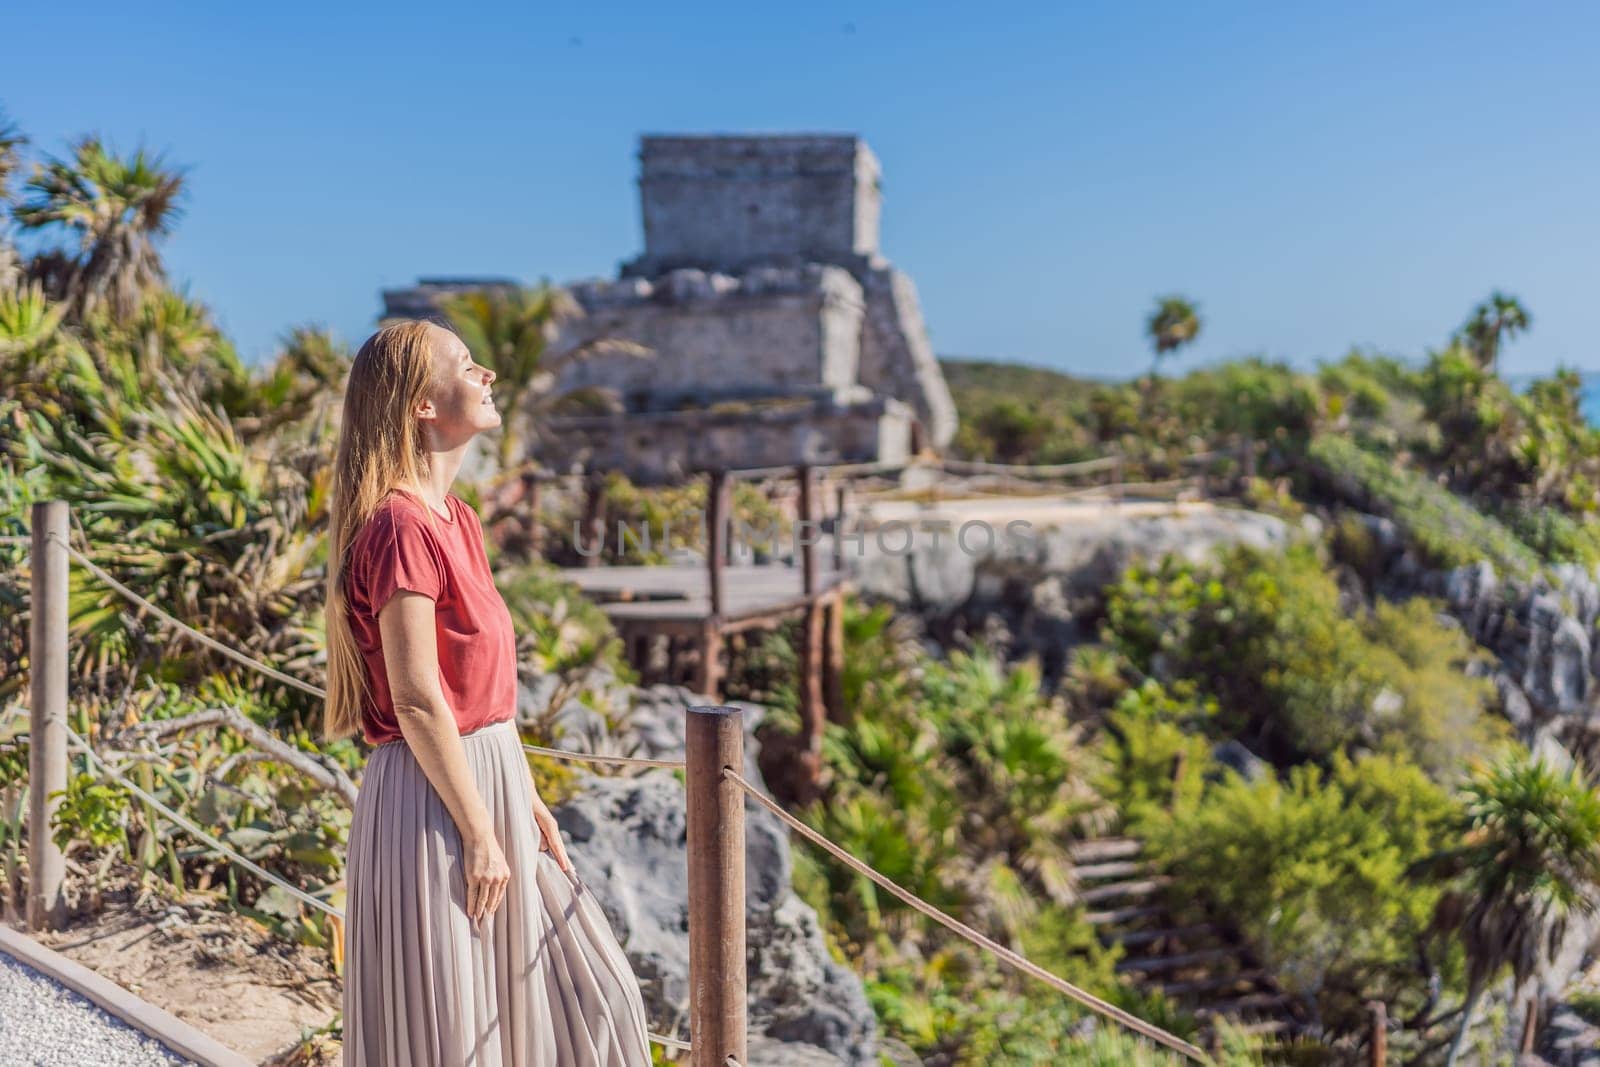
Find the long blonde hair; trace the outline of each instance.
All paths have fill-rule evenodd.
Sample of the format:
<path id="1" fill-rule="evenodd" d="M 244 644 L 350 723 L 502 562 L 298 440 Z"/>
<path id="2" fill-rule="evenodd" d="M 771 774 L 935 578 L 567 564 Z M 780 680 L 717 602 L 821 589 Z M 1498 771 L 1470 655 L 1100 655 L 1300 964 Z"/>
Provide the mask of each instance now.
<path id="1" fill-rule="evenodd" d="M 426 439 L 414 411 L 429 397 L 434 377 L 434 352 L 428 322 L 407 320 L 388 324 L 367 339 L 354 358 L 349 375 L 330 491 L 330 528 L 325 610 L 327 654 L 327 693 L 323 723 L 324 738 L 334 740 L 354 734 L 360 728 L 361 706 L 368 687 L 366 668 L 350 624 L 344 586 L 352 542 L 393 487 L 421 485 L 427 468 Z"/>

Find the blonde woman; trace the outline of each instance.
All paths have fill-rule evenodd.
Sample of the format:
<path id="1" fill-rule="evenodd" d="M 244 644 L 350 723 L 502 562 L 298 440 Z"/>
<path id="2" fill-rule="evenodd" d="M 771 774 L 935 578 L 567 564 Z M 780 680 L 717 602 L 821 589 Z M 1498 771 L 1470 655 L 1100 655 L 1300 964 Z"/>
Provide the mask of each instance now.
<path id="1" fill-rule="evenodd" d="M 477 514 L 450 490 L 470 441 L 501 422 L 490 393 L 494 378 L 450 331 L 428 323 L 404 322 L 382 328 L 362 345 L 351 368 L 334 471 L 327 603 L 328 685 L 325 731 L 331 739 L 360 732 L 372 746 L 355 809 L 348 847 L 344 1062 L 347 1067 L 639 1067 L 651 1063 L 641 992 L 601 908 L 576 875 L 552 814 L 534 788 L 513 721 L 517 678 L 512 620 L 493 583 Z"/>

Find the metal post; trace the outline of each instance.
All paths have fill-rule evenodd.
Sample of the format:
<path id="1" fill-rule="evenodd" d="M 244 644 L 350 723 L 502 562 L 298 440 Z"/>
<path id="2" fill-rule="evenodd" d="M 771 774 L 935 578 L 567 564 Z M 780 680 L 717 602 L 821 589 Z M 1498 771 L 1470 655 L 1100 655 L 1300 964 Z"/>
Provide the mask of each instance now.
<path id="1" fill-rule="evenodd" d="M 1529 1056 L 1533 1054 L 1537 1040 L 1538 1032 L 1539 994 L 1537 984 L 1528 997 L 1520 1044 L 1520 1051 L 1522 1055 Z"/>
<path id="2" fill-rule="evenodd" d="M 529 515 L 529 552 L 537 557 L 542 551 L 542 527 L 541 523 L 542 497 L 542 480 L 538 472 L 526 477 L 527 492 L 525 505 Z"/>
<path id="3" fill-rule="evenodd" d="M 811 467 L 803 465 L 797 468 L 799 499 L 798 528 L 805 533 L 800 546 L 802 570 L 802 589 L 805 600 L 800 634 L 798 691 L 800 712 L 806 744 L 800 760 L 803 780 L 808 788 L 814 790 L 821 778 L 821 753 L 826 717 L 822 685 L 823 633 L 822 607 L 819 601 L 816 547 L 813 540 L 815 513 L 815 496 Z"/>
<path id="4" fill-rule="evenodd" d="M 845 565 L 843 543 L 843 537 L 848 501 L 848 485 L 846 480 L 842 478 L 836 484 L 833 549 L 833 567 L 836 572 L 843 572 Z"/>
<path id="5" fill-rule="evenodd" d="M 843 616 L 844 606 L 842 593 L 836 591 L 827 601 L 823 619 L 824 643 L 821 668 L 823 700 L 828 720 L 843 725 L 848 725 L 850 721 L 844 700 L 843 681 L 844 635 Z"/>
<path id="6" fill-rule="evenodd" d="M 723 767 L 744 772 L 742 710 L 725 706 L 693 706 L 686 709 L 686 776 L 691 1060 L 692 1067 L 722 1067 L 731 1055 L 740 1064 L 747 1063 L 744 797 L 740 785 L 722 776 Z"/>
<path id="7" fill-rule="evenodd" d="M 602 556 L 605 538 L 604 521 L 604 488 L 602 475 L 590 473 L 585 480 L 585 493 L 581 528 L 593 547 L 593 554 L 584 556 L 583 567 L 599 567 L 603 565 Z"/>
<path id="8" fill-rule="evenodd" d="M 68 504 L 63 501 L 47 501 L 32 505 L 30 672 L 31 721 L 29 743 L 30 759 L 28 845 L 29 863 L 28 924 L 31 930 L 57 929 L 65 918 L 64 857 L 53 836 L 52 820 L 67 782 L 66 725 L 68 690 L 67 630 L 69 557 L 66 548 L 69 524 Z"/>
<path id="9" fill-rule="evenodd" d="M 713 470 L 708 473 L 706 523 L 706 559 L 708 567 L 708 592 L 712 617 L 720 619 L 725 607 L 723 573 L 727 552 L 727 529 L 729 518 L 729 498 L 727 473 L 722 470 Z"/>
<path id="10" fill-rule="evenodd" d="M 1371 1026 L 1368 1067 L 1386 1067 L 1387 1051 L 1387 1023 L 1386 1006 L 1382 1001 L 1374 1000 L 1369 1003 Z"/>

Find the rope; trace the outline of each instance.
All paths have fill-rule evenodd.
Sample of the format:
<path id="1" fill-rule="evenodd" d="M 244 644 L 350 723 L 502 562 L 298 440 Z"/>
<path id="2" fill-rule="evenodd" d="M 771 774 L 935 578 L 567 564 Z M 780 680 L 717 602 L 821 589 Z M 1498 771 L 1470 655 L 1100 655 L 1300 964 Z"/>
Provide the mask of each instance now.
<path id="1" fill-rule="evenodd" d="M 321 699 L 327 698 L 324 689 L 288 674 L 218 641 L 178 619 L 132 590 L 99 567 L 83 553 L 51 533 L 48 538 L 66 548 L 71 557 L 108 586 L 142 608 L 149 611 L 184 635 L 248 668 Z M 570 760 L 676 768 L 685 768 L 685 760 L 668 760 L 591 754 L 524 744 L 524 750 Z"/>
<path id="2" fill-rule="evenodd" d="M 943 459 L 939 460 L 939 466 L 948 471 L 957 472 L 1007 474 L 1037 477 L 1049 477 L 1090 472 L 1114 467 L 1119 461 L 1119 457 L 1112 456 L 1071 463 L 1048 465 L 1031 465 Z"/>
<path id="3" fill-rule="evenodd" d="M 261 662 L 218 641 L 190 626 L 138 594 L 98 566 L 84 554 L 53 533 L 48 533 L 47 538 L 62 546 L 74 560 L 111 588 L 201 644 L 239 663 L 280 682 L 320 698 L 325 698 L 326 694 L 322 689 Z"/>
<path id="4" fill-rule="evenodd" d="M 988 950 L 1020 970 L 1042 981 L 1091 1010 L 1115 1021 L 1127 1028 L 1198 1062 L 1208 1064 L 1212 1061 L 1201 1049 L 1069 983 L 907 891 L 849 853 L 783 809 L 730 767 L 723 766 L 722 777 L 735 781 L 742 789 L 792 828 L 857 872 L 869 878 L 908 905 L 980 947 Z"/>
<path id="5" fill-rule="evenodd" d="M 343 911 L 315 897 L 262 867 L 235 851 L 182 815 L 170 808 L 112 768 L 71 728 L 61 723 L 69 739 L 76 744 L 102 773 L 145 801 L 169 819 L 225 857 L 267 881 L 280 887 L 302 902 L 331 916 L 343 920 Z"/>
<path id="6" fill-rule="evenodd" d="M 915 896 L 789 814 L 733 769 L 724 767 L 722 772 L 786 824 L 854 870 L 878 884 L 906 904 L 1029 975 L 1039 979 L 1075 1001 L 1141 1035 L 1199 1062 L 1209 1064 L 1211 1059 L 1197 1047 L 1065 981 Z M 67 735 L 97 768 L 218 853 L 287 892 L 304 903 L 342 921 L 344 913 L 247 859 L 124 777 L 100 758 L 88 743 L 63 723 Z M 152 613 L 187 636 L 245 666 L 322 699 L 326 691 L 227 646 L 179 620 L 121 583 L 63 540 L 53 534 L 47 536 L 66 549 L 70 556 L 111 588 Z M 563 759 L 678 768 L 686 767 L 685 760 L 665 760 L 588 754 L 524 744 L 524 750 Z M 651 1032 L 650 1040 L 682 1050 L 690 1050 L 691 1045 Z"/>
<path id="7" fill-rule="evenodd" d="M 527 751 L 570 760 L 642 765 L 680 769 L 686 768 L 686 760 L 678 760 L 629 757 L 580 753 L 567 750 L 555 749 L 525 743 L 521 746 Z"/>
<path id="8" fill-rule="evenodd" d="M 218 853 L 266 881 L 281 888 L 302 902 L 342 922 L 345 917 L 345 911 L 315 897 L 243 856 L 129 780 L 104 761 L 81 736 L 63 723 L 68 739 L 76 745 L 102 773 L 149 804 L 163 815 Z M 663 1035 L 647 1032 L 650 1039 L 656 1043 L 683 1051 L 691 1051 L 691 1044 Z"/>

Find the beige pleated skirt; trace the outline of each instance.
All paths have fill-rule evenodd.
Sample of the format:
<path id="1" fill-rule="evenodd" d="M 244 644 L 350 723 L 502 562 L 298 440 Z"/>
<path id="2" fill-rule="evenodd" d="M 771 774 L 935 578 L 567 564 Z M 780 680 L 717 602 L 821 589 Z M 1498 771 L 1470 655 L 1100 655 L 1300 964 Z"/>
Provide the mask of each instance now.
<path id="1" fill-rule="evenodd" d="M 462 736 L 466 757 L 512 871 L 504 902 L 480 927 L 466 916 L 462 844 L 453 820 L 404 740 L 378 746 L 367 762 L 348 842 L 343 1062 L 348 1067 L 648 1067 L 651 1061 L 641 990 L 603 911 L 575 873 L 563 872 L 551 852 L 540 851 L 541 835 L 532 815 L 533 785 L 514 724 L 503 721 Z"/>

